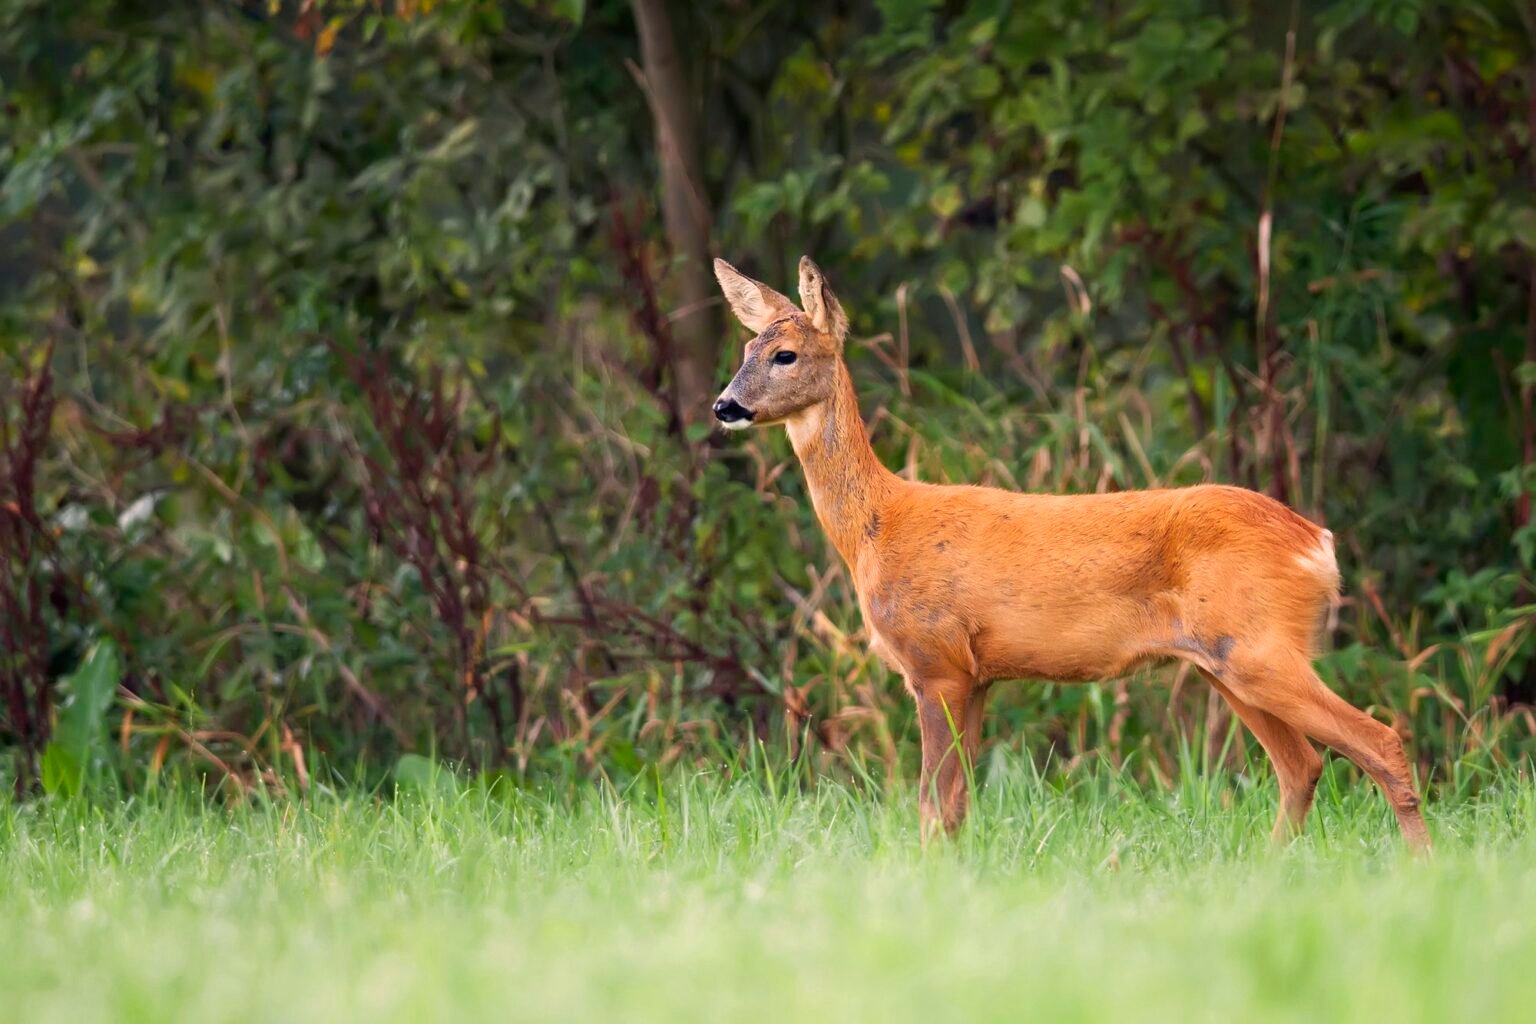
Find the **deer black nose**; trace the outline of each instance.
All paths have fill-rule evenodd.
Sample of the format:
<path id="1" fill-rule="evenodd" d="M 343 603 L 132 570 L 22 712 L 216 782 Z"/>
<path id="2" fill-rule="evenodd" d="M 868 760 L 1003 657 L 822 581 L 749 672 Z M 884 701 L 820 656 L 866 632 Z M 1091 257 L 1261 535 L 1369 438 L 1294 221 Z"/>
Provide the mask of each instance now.
<path id="1" fill-rule="evenodd" d="M 745 420 L 751 421 L 753 414 L 733 399 L 722 398 L 716 401 L 712 409 L 717 419 L 726 424 L 734 423 Z"/>

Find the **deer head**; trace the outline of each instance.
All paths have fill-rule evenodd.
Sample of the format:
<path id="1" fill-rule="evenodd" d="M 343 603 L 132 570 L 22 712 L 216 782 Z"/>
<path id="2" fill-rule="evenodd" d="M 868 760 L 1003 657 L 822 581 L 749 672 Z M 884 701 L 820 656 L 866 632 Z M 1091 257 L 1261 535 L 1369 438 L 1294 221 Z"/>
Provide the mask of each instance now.
<path id="1" fill-rule="evenodd" d="M 837 370 L 849 321 L 818 267 L 807 257 L 802 257 L 799 268 L 801 308 L 797 308 L 787 297 L 764 284 L 743 275 L 722 259 L 714 260 L 715 273 L 726 298 L 737 318 L 756 335 L 746 346 L 743 363 L 713 407 L 716 418 L 728 430 L 788 421 L 832 397 L 837 385 Z"/>

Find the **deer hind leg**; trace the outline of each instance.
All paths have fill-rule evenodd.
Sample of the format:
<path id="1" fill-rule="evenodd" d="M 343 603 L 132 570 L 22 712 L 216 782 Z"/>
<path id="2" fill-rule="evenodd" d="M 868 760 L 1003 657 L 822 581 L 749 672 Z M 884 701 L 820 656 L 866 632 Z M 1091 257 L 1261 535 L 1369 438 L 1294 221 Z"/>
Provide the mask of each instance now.
<path id="1" fill-rule="evenodd" d="M 1264 749 L 1274 768 L 1279 786 L 1280 806 L 1272 833 L 1272 841 L 1282 844 L 1300 834 L 1312 804 L 1323 761 L 1302 731 L 1271 714 L 1236 697 L 1228 687 L 1208 672 L 1201 669 L 1201 673 L 1225 700 Z"/>
<path id="2" fill-rule="evenodd" d="M 925 843 L 941 829 L 952 834 L 963 822 L 968 807 L 968 785 L 962 765 L 962 753 L 974 742 L 966 734 L 975 731 L 970 726 L 975 693 L 975 683 L 969 680 L 937 679 L 911 680 L 911 688 L 916 699 L 922 746 L 922 763 L 920 779 L 920 808 L 923 839 Z"/>
<path id="3" fill-rule="evenodd" d="M 1416 849 L 1429 849 L 1430 838 L 1420 810 L 1420 802 L 1400 737 L 1394 730 L 1346 702 L 1325 685 L 1302 653 L 1288 650 L 1260 663 L 1250 659 L 1242 670 L 1235 663 L 1222 679 L 1243 702 L 1256 706 L 1349 758 L 1378 784 L 1393 809 L 1406 843 Z"/>

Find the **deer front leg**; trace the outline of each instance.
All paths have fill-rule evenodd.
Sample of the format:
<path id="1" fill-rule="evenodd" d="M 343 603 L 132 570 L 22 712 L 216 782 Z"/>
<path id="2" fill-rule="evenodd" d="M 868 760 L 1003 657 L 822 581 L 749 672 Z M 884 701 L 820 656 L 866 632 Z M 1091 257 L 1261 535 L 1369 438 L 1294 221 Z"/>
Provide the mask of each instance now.
<path id="1" fill-rule="evenodd" d="M 975 683 L 968 680 L 925 679 L 910 681 L 916 699 L 922 746 L 922 765 L 920 779 L 920 809 L 923 840 L 925 844 L 942 829 L 952 834 L 964 820 L 968 803 L 968 787 L 962 764 L 962 753 L 968 742 L 964 732 L 970 727 L 969 707 L 975 693 Z"/>
<path id="2" fill-rule="evenodd" d="M 959 804 L 959 816 L 962 820 L 966 817 L 971 779 L 975 771 L 976 759 L 983 730 L 983 721 L 987 699 L 991 689 L 991 684 L 979 684 L 971 691 L 966 708 L 961 738 L 964 757 L 959 771 L 955 773 L 953 791 Z"/>

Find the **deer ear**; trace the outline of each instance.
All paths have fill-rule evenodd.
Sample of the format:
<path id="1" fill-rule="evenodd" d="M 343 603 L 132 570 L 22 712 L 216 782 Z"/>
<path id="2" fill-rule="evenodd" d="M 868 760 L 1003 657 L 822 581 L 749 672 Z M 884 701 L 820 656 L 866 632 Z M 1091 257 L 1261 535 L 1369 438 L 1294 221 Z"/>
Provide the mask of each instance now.
<path id="1" fill-rule="evenodd" d="M 831 335 L 840 347 L 843 343 L 850 325 L 843 309 L 827 283 L 819 267 L 807 256 L 803 256 L 799 265 L 799 286 L 802 305 L 812 324 L 818 331 Z"/>
<path id="2" fill-rule="evenodd" d="M 724 260 L 717 258 L 714 262 L 715 274 L 727 301 L 740 322 L 754 332 L 760 333 L 773 322 L 797 311 L 787 297 L 764 284 L 742 274 Z"/>

